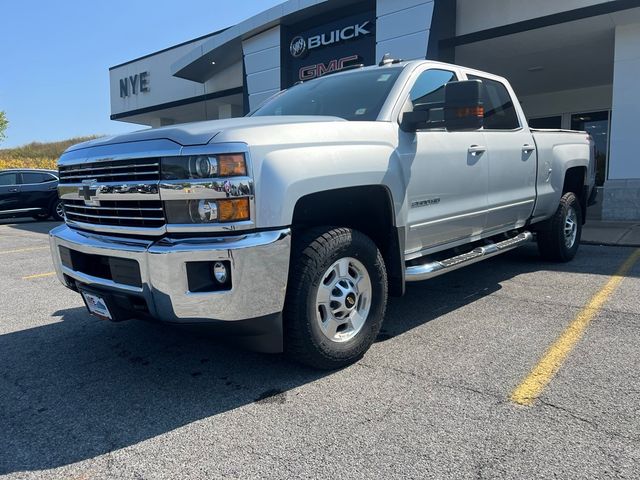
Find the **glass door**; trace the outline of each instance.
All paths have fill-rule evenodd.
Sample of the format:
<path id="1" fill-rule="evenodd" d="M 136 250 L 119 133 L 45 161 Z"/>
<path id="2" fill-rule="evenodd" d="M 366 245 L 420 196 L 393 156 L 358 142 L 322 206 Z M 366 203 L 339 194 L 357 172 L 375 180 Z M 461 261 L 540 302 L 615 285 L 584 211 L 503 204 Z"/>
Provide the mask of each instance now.
<path id="1" fill-rule="evenodd" d="M 595 143 L 596 167 L 596 185 L 601 186 L 603 185 L 607 175 L 608 145 L 609 147 L 609 124 L 610 116 L 608 111 L 603 111 L 599 112 L 595 112 L 576 114 L 571 115 L 571 129 L 587 131 L 593 138 Z"/>

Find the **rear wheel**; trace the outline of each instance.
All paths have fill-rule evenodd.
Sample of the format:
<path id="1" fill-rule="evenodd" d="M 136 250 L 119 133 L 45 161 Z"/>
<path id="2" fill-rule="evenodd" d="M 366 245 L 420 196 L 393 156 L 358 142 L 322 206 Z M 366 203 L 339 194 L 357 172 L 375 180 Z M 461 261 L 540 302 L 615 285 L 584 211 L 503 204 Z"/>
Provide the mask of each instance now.
<path id="1" fill-rule="evenodd" d="M 567 192 L 562 197 L 556 213 L 549 221 L 547 228 L 538 232 L 537 239 L 539 251 L 543 258 L 554 261 L 563 262 L 567 262 L 573 259 L 577 252 L 581 238 L 582 224 L 582 212 L 579 200 L 573 192 Z"/>
<path id="2" fill-rule="evenodd" d="M 343 367 L 360 359 L 375 340 L 383 321 L 387 299 L 387 278 L 383 259 L 374 242 L 360 232 L 345 228 L 327 228 L 310 229 L 294 241 L 288 288 L 284 312 L 284 327 L 285 353 L 294 360 L 319 369 L 334 369 Z"/>

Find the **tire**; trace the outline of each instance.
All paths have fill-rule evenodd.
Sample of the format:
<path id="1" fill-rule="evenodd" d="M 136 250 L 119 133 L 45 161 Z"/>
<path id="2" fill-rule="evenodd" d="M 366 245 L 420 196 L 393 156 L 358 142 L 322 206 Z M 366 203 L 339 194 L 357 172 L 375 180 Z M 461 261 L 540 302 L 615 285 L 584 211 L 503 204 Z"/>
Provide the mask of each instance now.
<path id="1" fill-rule="evenodd" d="M 38 214 L 32 215 L 32 219 L 33 218 L 38 221 L 44 221 L 48 219 L 50 215 L 49 213 L 40 213 Z"/>
<path id="2" fill-rule="evenodd" d="M 385 314 L 388 291 L 387 276 L 383 258 L 373 241 L 360 232 L 346 228 L 321 227 L 310 229 L 294 239 L 291 264 L 284 311 L 284 352 L 290 359 L 317 369 L 330 370 L 345 367 L 359 360 L 371 346 L 379 333 Z"/>
<path id="3" fill-rule="evenodd" d="M 63 221 L 64 219 L 63 203 L 61 199 L 57 199 L 53 204 L 51 209 L 50 214 L 53 219 L 57 221 Z"/>
<path id="4" fill-rule="evenodd" d="M 575 257 L 580 243 L 582 227 L 582 210 L 578 199 L 575 194 L 571 192 L 567 192 L 561 198 L 560 203 L 556 212 L 552 218 L 548 220 L 548 224 L 545 229 L 538 232 L 537 237 L 538 248 L 542 257 L 547 260 L 559 262 L 567 262 L 571 260 Z"/>

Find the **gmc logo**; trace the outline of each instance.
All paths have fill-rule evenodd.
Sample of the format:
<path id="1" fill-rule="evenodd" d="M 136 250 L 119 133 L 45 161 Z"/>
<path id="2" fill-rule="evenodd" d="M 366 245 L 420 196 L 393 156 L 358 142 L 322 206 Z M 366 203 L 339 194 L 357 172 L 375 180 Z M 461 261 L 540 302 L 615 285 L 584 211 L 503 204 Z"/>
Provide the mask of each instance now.
<path id="1" fill-rule="evenodd" d="M 306 81 L 323 76 L 327 74 L 339 71 L 346 67 L 352 62 L 357 61 L 360 57 L 357 55 L 352 55 L 347 57 L 332 60 L 327 64 L 321 63 L 302 67 L 299 71 L 299 80 Z"/>

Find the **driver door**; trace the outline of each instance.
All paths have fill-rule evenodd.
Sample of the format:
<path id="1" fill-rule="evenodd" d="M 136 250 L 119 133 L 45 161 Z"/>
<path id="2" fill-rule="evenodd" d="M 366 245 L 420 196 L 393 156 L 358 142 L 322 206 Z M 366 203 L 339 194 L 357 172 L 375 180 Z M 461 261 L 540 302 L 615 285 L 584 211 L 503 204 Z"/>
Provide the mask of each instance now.
<path id="1" fill-rule="evenodd" d="M 408 222 L 405 254 L 407 260 L 418 257 L 432 250 L 438 250 L 479 238 L 483 231 L 486 220 L 488 185 L 488 161 L 484 134 L 480 131 L 448 131 L 443 128 L 443 113 L 436 106 L 444 104 L 444 88 L 447 83 L 459 79 L 457 72 L 444 69 L 429 68 L 420 74 L 413 85 L 404 112 L 425 105 L 432 105 L 437 108 L 430 110 L 430 121 L 425 129 L 414 132 L 400 131 L 399 153 L 407 181 Z"/>

